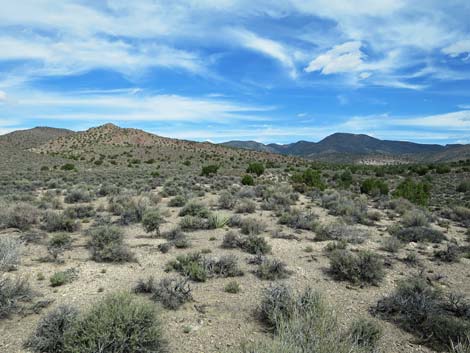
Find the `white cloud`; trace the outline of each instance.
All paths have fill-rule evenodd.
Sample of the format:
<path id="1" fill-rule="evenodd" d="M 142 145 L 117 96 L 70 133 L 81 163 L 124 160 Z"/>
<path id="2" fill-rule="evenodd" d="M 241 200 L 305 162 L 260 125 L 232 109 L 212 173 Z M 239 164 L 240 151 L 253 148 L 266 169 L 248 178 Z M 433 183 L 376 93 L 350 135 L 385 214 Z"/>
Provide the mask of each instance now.
<path id="1" fill-rule="evenodd" d="M 461 55 L 462 54 L 470 54 L 470 39 L 466 39 L 464 40 L 460 40 L 442 49 L 443 53 L 444 53 L 452 57 L 457 57 Z"/>
<path id="2" fill-rule="evenodd" d="M 197 122 L 206 121 L 224 124 L 242 120 L 264 120 L 263 114 L 272 111 L 275 107 L 249 105 L 225 99 L 189 97 L 174 95 L 151 95 L 137 94 L 132 91 L 120 93 L 77 94 L 73 95 L 61 94 L 50 94 L 34 92 L 25 92 L 15 98 L 16 104 L 11 104 L 0 111 L 0 116 L 33 116 L 37 119 L 72 121 L 140 121 L 155 122 L 159 121 L 186 122 Z"/>
<path id="3" fill-rule="evenodd" d="M 321 71 L 321 73 L 326 75 L 330 74 L 357 71 L 361 68 L 365 55 L 362 53 L 361 48 L 362 44 L 358 41 L 351 41 L 335 46 L 330 50 L 311 61 L 304 71 L 308 72 Z"/>
<path id="4" fill-rule="evenodd" d="M 0 103 L 4 102 L 5 100 L 6 102 L 7 96 L 6 92 L 0 90 Z"/>
<path id="5" fill-rule="evenodd" d="M 231 37 L 239 42 L 243 46 L 247 48 L 261 53 L 278 61 L 289 70 L 289 73 L 292 78 L 296 78 L 297 76 L 296 66 L 288 48 L 273 40 L 261 37 L 254 33 L 241 28 L 233 28 L 226 31 Z"/>

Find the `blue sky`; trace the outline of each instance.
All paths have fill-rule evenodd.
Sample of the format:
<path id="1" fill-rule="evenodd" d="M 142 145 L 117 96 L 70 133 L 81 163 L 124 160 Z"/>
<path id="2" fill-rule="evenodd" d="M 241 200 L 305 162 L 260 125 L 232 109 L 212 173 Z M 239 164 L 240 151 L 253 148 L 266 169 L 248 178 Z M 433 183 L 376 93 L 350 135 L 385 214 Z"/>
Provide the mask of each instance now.
<path id="1" fill-rule="evenodd" d="M 52 126 L 81 130 L 111 121 L 121 126 L 141 128 L 164 136 L 218 142 L 237 139 L 282 143 L 304 140 L 317 141 L 334 132 L 365 133 L 379 138 L 408 140 L 427 143 L 470 143 L 470 2 L 466 0 L 441 1 L 371 0 L 342 1 L 338 0 L 177 0 L 169 1 L 147 0 L 32 0 L 0 1 L 0 133 L 36 126 Z"/>

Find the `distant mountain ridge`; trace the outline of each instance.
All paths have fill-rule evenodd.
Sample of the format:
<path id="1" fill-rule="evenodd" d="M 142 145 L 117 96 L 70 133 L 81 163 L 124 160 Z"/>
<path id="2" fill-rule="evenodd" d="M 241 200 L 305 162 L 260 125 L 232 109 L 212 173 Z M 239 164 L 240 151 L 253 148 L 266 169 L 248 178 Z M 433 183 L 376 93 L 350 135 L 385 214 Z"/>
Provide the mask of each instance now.
<path id="1" fill-rule="evenodd" d="M 231 152 L 227 147 L 245 150 L 252 155 L 252 160 L 261 157 L 255 153 L 269 154 L 273 159 L 279 157 L 288 158 L 302 158 L 330 162 L 344 163 L 387 164 L 418 162 L 446 162 L 470 159 L 470 145 L 464 145 L 454 144 L 445 146 L 436 144 L 422 144 L 405 141 L 398 141 L 382 140 L 363 134 L 337 133 L 331 135 L 318 142 L 300 141 L 289 144 L 265 144 L 254 141 L 231 141 L 219 144 L 181 140 L 163 137 L 138 129 L 119 127 L 113 124 L 107 124 L 91 128 L 86 131 L 76 132 L 70 130 L 45 127 L 38 127 L 27 130 L 21 130 L 0 136 L 0 146 L 3 150 L 22 151 L 30 151 L 38 153 L 66 155 L 81 150 L 99 145 L 108 147 L 119 146 L 188 150 L 213 152 L 224 155 Z"/>
<path id="2" fill-rule="evenodd" d="M 422 144 L 405 141 L 400 141 L 382 140 L 363 134 L 339 133 L 334 133 L 318 142 L 300 141 L 294 143 L 281 145 L 277 144 L 264 144 L 254 141 L 229 141 L 222 144 L 223 146 L 261 151 L 266 151 L 288 155 L 312 159 L 326 159 L 343 156 L 359 156 L 382 155 L 387 156 L 410 157 L 420 160 L 432 159 L 433 155 L 439 154 L 443 155 L 445 160 L 449 159 L 453 160 L 458 157 L 453 152 L 470 150 L 470 145 L 449 145 L 445 146 L 437 144 Z"/>

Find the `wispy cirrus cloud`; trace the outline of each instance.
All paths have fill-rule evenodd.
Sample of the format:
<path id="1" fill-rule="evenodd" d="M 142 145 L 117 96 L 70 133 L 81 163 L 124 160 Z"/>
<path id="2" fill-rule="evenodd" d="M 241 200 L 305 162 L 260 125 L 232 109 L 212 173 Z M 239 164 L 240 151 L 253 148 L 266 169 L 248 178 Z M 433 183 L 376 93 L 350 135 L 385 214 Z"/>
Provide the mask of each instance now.
<path id="1" fill-rule="evenodd" d="M 221 124 L 228 124 L 245 120 L 256 121 L 269 119 L 265 115 L 274 110 L 275 106 L 252 105 L 222 98 L 191 97 L 176 95 L 154 94 L 140 94 L 138 89 L 127 89 L 129 90 L 95 91 L 85 91 L 80 93 L 68 94 L 32 92 L 14 97 L 14 101 L 0 108 L 0 116 L 20 117 L 25 116 L 35 116 L 37 120 L 81 121 L 102 122 L 112 121 L 117 122 L 127 122 L 131 121 L 140 122 L 215 122 Z"/>

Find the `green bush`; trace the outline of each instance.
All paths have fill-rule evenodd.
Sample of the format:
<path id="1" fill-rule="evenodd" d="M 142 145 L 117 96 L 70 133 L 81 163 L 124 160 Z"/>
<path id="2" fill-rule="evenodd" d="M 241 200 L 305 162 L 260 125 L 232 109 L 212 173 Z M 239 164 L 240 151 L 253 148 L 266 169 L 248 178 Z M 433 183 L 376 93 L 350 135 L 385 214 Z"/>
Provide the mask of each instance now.
<path id="1" fill-rule="evenodd" d="M 402 241 L 407 242 L 424 242 L 439 243 L 447 239 L 441 231 L 427 227 L 422 227 L 419 226 L 415 227 L 409 227 L 400 229 L 392 234 Z"/>
<path id="2" fill-rule="evenodd" d="M 252 163 L 251 162 L 247 168 L 246 172 L 251 174 L 255 174 L 258 176 L 262 175 L 264 173 L 265 169 L 264 165 L 260 163 L 256 162 Z"/>
<path id="3" fill-rule="evenodd" d="M 239 293 L 241 290 L 239 283 L 235 281 L 231 281 L 224 287 L 224 291 L 228 293 L 235 294 Z"/>
<path id="4" fill-rule="evenodd" d="M 459 183 L 456 190 L 463 193 L 468 192 L 470 191 L 470 179 L 467 179 Z"/>
<path id="5" fill-rule="evenodd" d="M 91 239 L 89 242 L 89 247 L 91 254 L 93 260 L 99 262 L 122 262 L 131 261 L 134 259 L 133 255 L 124 243 L 124 234 L 119 228 L 112 226 L 101 226 L 91 230 Z"/>
<path id="6" fill-rule="evenodd" d="M 77 270 L 73 269 L 69 269 L 67 270 L 54 273 L 50 278 L 50 282 L 52 287 L 62 286 L 63 285 L 69 283 L 73 281 L 77 278 L 78 275 Z"/>
<path id="7" fill-rule="evenodd" d="M 210 212 L 207 207 L 203 204 L 198 202 L 192 201 L 187 204 L 180 210 L 179 215 L 180 217 L 189 216 L 206 218 L 209 216 Z"/>
<path id="8" fill-rule="evenodd" d="M 329 255 L 330 263 L 330 273 L 339 280 L 346 280 L 358 284 L 367 284 L 378 285 L 383 279 L 385 275 L 383 262 L 379 256 L 369 251 L 361 250 L 356 254 L 348 250 L 335 250 Z"/>
<path id="9" fill-rule="evenodd" d="M 216 174 L 217 174 L 218 170 L 221 167 L 217 165 L 208 165 L 202 167 L 201 176 L 212 176 Z"/>
<path id="10" fill-rule="evenodd" d="M 146 210 L 142 218 L 142 224 L 144 228 L 144 230 L 148 233 L 154 232 L 158 235 L 160 235 L 160 226 L 164 223 L 164 219 L 161 213 L 158 209 L 156 209 Z"/>
<path id="11" fill-rule="evenodd" d="M 368 178 L 363 181 L 360 188 L 361 192 L 362 193 L 367 194 L 373 196 L 383 195 L 387 195 L 389 193 L 389 189 L 387 184 L 385 181 L 375 178 Z"/>
<path id="12" fill-rule="evenodd" d="M 100 302 L 94 305 L 89 312 L 78 317 L 64 333 L 64 353 L 146 353 L 150 352 L 157 353 L 167 352 L 167 342 L 164 338 L 160 321 L 153 305 L 139 300 L 127 293 L 110 295 Z"/>
<path id="13" fill-rule="evenodd" d="M 310 188 L 314 188 L 322 190 L 326 189 L 326 185 L 322 179 L 320 171 L 312 169 L 307 169 L 301 173 L 297 173 L 292 176 L 291 180 L 294 185 L 304 185 Z M 297 189 L 302 191 L 301 188 L 297 187 Z"/>
<path id="14" fill-rule="evenodd" d="M 418 205 L 426 206 L 429 202 L 431 187 L 428 183 L 422 182 L 416 182 L 409 178 L 399 184 L 395 191 L 392 193 L 395 198 L 401 197 L 410 201 Z"/>
<path id="15" fill-rule="evenodd" d="M 48 242 L 47 247 L 48 253 L 52 256 L 53 260 L 57 261 L 59 256 L 59 255 L 63 254 L 64 251 L 70 249 L 72 244 L 72 238 L 69 234 L 65 233 L 57 233 L 52 235 Z"/>
<path id="16" fill-rule="evenodd" d="M 244 175 L 241 180 L 241 184 L 243 185 L 250 186 L 254 185 L 254 180 L 252 176 L 250 175 Z"/>
<path id="17" fill-rule="evenodd" d="M 44 215 L 42 222 L 42 229 L 49 232 L 74 232 L 80 230 L 80 223 L 69 217 L 65 214 L 54 211 L 47 211 Z"/>
<path id="18" fill-rule="evenodd" d="M 73 164 L 68 163 L 66 164 L 65 164 L 61 166 L 61 170 L 67 171 L 71 171 L 75 170 L 75 165 Z"/>

